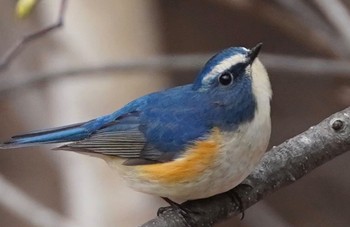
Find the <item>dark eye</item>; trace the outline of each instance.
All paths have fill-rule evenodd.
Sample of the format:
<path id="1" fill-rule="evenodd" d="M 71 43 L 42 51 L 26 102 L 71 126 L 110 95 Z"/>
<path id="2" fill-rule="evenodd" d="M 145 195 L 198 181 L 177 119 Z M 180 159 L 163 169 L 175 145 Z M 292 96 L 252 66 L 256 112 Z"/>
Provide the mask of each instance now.
<path id="1" fill-rule="evenodd" d="M 223 72 L 219 77 L 218 79 L 220 84 L 226 86 L 232 83 L 233 79 L 233 75 L 229 72 Z"/>

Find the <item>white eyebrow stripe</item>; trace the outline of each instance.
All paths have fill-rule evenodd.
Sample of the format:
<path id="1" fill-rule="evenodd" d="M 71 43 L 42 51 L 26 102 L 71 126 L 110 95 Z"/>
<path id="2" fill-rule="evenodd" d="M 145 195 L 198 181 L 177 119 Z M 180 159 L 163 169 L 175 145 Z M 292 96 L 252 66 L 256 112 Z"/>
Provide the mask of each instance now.
<path id="1" fill-rule="evenodd" d="M 238 54 L 237 54 L 225 59 L 224 59 L 211 70 L 202 80 L 203 84 L 207 84 L 215 77 L 219 74 L 230 68 L 230 67 L 239 63 L 242 63 L 246 61 L 246 55 Z"/>

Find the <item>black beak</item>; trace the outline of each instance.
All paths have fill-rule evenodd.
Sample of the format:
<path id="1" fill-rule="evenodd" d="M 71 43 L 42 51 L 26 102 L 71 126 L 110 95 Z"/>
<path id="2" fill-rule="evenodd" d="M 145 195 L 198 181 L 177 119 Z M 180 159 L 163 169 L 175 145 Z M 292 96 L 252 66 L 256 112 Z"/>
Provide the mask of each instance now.
<path id="1" fill-rule="evenodd" d="M 260 51 L 263 44 L 261 43 L 259 43 L 249 51 L 247 55 L 248 61 L 247 59 L 248 64 L 252 64 L 258 55 Z"/>

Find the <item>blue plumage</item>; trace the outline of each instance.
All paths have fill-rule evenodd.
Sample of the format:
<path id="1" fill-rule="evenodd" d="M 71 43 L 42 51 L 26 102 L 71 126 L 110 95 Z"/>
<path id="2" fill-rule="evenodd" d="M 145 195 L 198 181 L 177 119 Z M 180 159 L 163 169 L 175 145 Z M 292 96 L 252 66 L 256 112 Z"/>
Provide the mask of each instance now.
<path id="1" fill-rule="evenodd" d="M 6 142 L 1 145 L 0 143 L 0 147 L 8 148 L 13 148 L 26 146 L 31 145 L 36 145 L 46 143 L 56 143 L 73 141 L 83 139 L 89 135 L 89 132 L 85 128 L 81 127 L 84 123 L 75 124 L 61 127 L 59 127 L 46 130 L 32 132 L 27 134 L 13 136 L 10 141 Z"/>
<path id="2" fill-rule="evenodd" d="M 142 97 L 131 102 L 121 109 L 111 114 L 97 118 L 88 122 L 14 137 L 9 141 L 2 145 L 2 148 L 24 146 L 43 143 L 75 142 L 62 147 L 63 149 L 101 153 L 129 158 L 137 158 L 158 161 L 168 161 L 184 152 L 186 147 L 198 140 L 205 139 L 213 128 L 217 127 L 224 131 L 233 131 L 243 122 L 250 121 L 254 116 L 256 105 L 256 101 L 252 91 L 252 82 L 250 76 L 246 74 L 245 69 L 248 65 L 244 62 L 237 62 L 225 70 L 231 75 L 233 81 L 224 87 L 218 79 L 221 73 L 211 79 L 209 88 L 201 89 L 202 82 L 215 66 L 236 54 L 246 55 L 250 52 L 244 48 L 229 48 L 216 55 L 208 61 L 197 77 L 194 83 L 150 94 Z"/>

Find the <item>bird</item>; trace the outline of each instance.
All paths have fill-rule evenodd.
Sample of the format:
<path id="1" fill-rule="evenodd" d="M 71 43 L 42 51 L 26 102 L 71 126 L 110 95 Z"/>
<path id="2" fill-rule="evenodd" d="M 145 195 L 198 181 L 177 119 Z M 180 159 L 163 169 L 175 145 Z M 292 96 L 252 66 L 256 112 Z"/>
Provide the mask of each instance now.
<path id="1" fill-rule="evenodd" d="M 219 52 L 208 60 L 192 83 L 148 94 L 134 100 L 112 113 L 85 122 L 17 135 L 0 144 L 0 149 L 9 149 L 46 144 L 60 143 L 54 150 L 66 150 L 101 158 L 115 171 L 119 173 L 130 187 L 141 192 L 171 199 L 191 200 L 205 198 L 228 191 L 242 182 L 252 171 L 259 162 L 266 150 L 269 142 L 271 130 L 270 107 L 272 92 L 268 73 L 258 57 L 262 42 L 250 49 L 243 47 L 230 47 Z"/>

